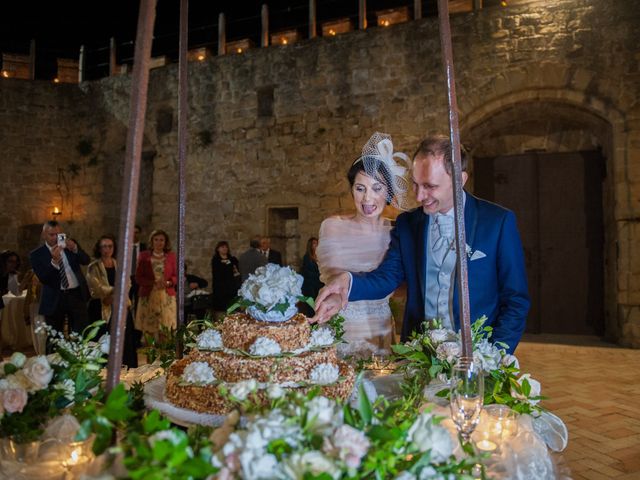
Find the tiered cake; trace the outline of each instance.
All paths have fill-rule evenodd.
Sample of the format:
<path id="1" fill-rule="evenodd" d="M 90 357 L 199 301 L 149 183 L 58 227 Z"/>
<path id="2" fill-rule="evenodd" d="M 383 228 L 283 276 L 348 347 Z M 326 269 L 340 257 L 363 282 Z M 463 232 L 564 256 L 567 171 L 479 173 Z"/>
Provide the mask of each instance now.
<path id="1" fill-rule="evenodd" d="M 240 402 L 251 393 L 263 402 L 282 394 L 283 389 L 299 389 L 303 391 L 319 385 L 324 396 L 345 399 L 352 393 L 355 377 L 353 367 L 337 359 L 334 332 L 326 326 L 312 330 L 305 316 L 289 308 L 282 314 L 283 305 L 294 305 L 302 281 L 291 269 L 270 264 L 261 268 L 243 284 L 239 294 L 247 304 L 251 304 L 246 313 L 235 313 L 227 316 L 217 330 L 207 329 L 198 336 L 196 345 L 186 357 L 173 363 L 168 372 L 165 396 L 174 405 L 200 412 L 224 414 L 234 407 L 228 396 Z M 276 281 L 279 277 L 283 280 L 284 288 Z"/>

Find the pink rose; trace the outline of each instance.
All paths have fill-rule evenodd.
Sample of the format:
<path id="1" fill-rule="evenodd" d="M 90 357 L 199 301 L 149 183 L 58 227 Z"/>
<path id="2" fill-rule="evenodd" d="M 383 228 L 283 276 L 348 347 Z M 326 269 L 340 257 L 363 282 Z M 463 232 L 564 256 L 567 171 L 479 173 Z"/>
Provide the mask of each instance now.
<path id="1" fill-rule="evenodd" d="M 34 387 L 34 390 L 40 390 L 46 388 L 49 384 L 53 376 L 53 371 L 45 356 L 36 356 L 28 359 L 25 364 L 22 371 L 27 379 L 31 382 Z"/>
<path id="2" fill-rule="evenodd" d="M 4 390 L 3 394 L 2 403 L 4 408 L 6 412 L 11 413 L 21 413 L 26 405 L 28 397 L 26 390 L 19 388 L 13 388 Z"/>

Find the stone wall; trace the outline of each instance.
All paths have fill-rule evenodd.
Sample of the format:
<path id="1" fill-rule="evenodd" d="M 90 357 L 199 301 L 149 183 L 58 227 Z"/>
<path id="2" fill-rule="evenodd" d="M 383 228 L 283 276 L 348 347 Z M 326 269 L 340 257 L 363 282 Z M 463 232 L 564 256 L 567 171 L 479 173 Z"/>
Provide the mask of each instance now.
<path id="1" fill-rule="evenodd" d="M 372 131 L 390 132 L 397 148 L 411 153 L 421 136 L 447 128 L 447 111 L 436 18 L 431 18 L 385 28 L 376 28 L 284 46 L 256 49 L 189 65 L 189 124 L 187 224 L 187 257 L 194 262 L 190 270 L 209 278 L 208 261 L 217 240 L 228 239 L 235 254 L 244 250 L 251 234 L 270 232 L 269 217 L 272 208 L 297 208 L 298 221 L 287 222 L 288 236 L 299 236 L 297 255 L 325 217 L 352 208 L 345 173 Z M 640 238 L 640 123 L 637 33 L 640 22 L 639 1 L 559 0 L 555 2 L 534 1 L 451 16 L 461 132 L 479 146 L 479 151 L 515 154 L 526 145 L 560 150 L 578 145 L 602 147 L 607 158 L 609 174 L 605 194 L 607 262 L 607 335 L 626 345 L 640 346 L 640 265 L 632 253 Z M 81 165 L 77 175 L 72 177 L 73 231 L 87 245 L 104 231 L 117 231 L 124 147 L 131 77 L 119 76 L 77 86 L 14 81 L 3 83 L 0 93 L 0 143 L 6 160 L 2 164 L 4 208 L 0 215 L 2 245 L 27 251 L 16 232 L 47 217 L 56 194 L 57 168 Z M 177 65 L 151 71 L 139 218 L 146 233 L 153 227 L 166 228 L 175 239 L 177 215 Z M 282 238 L 280 245 L 291 245 L 294 240 Z M 70 220 L 65 209 L 61 220 Z"/>

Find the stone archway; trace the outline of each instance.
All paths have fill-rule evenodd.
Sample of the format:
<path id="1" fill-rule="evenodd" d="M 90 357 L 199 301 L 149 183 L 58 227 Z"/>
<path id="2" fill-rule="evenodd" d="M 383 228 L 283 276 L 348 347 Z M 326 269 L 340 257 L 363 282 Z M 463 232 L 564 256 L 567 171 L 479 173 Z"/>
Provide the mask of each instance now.
<path id="1" fill-rule="evenodd" d="M 568 195 L 573 185 L 572 168 L 584 169 L 575 177 L 581 179 L 580 192 L 573 202 L 573 209 L 580 204 L 578 215 L 568 215 L 572 219 L 586 214 L 585 225 L 575 227 L 577 232 L 583 232 L 588 224 L 593 237 L 594 218 L 601 235 L 601 244 L 590 242 L 582 256 L 575 257 L 575 277 L 581 279 L 588 272 L 588 292 L 581 291 L 586 287 L 576 285 L 574 296 L 566 286 L 567 296 L 582 304 L 569 307 L 561 292 L 550 298 L 549 291 L 555 289 L 551 282 L 554 278 L 544 276 L 544 271 L 558 276 L 559 268 L 538 268 L 554 258 L 564 258 L 567 252 L 580 250 L 567 248 L 562 252 L 555 248 L 555 256 L 543 241 L 552 234 L 544 235 L 546 225 L 525 225 L 523 236 L 530 235 L 529 248 L 538 253 L 527 252 L 531 270 L 532 293 L 535 302 L 529 327 L 529 331 L 600 334 L 611 340 L 619 340 L 616 325 L 618 305 L 616 296 L 617 290 L 616 251 L 617 229 L 614 212 L 615 200 L 613 176 L 615 157 L 615 124 L 620 125 L 620 116 L 613 122 L 605 118 L 602 114 L 575 102 L 574 91 L 562 98 L 558 91 L 546 98 L 541 98 L 543 91 L 511 93 L 484 105 L 468 116 L 462 130 L 464 141 L 471 146 L 475 161 L 471 169 L 470 188 L 477 186 L 480 191 L 487 182 L 511 183 L 511 195 L 504 185 L 495 189 L 502 192 L 504 204 L 511 201 L 516 212 L 524 206 L 535 202 L 538 210 L 527 208 L 522 213 L 523 219 L 541 219 L 541 212 L 554 211 L 554 205 L 544 207 L 545 191 L 541 178 L 566 188 L 556 199 L 563 199 L 563 195 Z M 589 313 L 591 318 L 582 322 L 591 326 L 582 328 L 579 319 L 574 326 L 549 323 L 565 319 L 544 319 L 541 304 L 556 306 L 564 302 L 566 310 L 580 312 L 578 316 Z M 486 179 L 489 162 L 500 162 L 499 178 Z M 541 173 L 540 165 L 559 165 L 552 162 L 563 162 L 565 166 L 552 173 Z M 544 312 L 555 312 L 556 318 L 562 309 L 546 308 Z M 575 239 L 582 247 L 585 241 L 581 233 Z M 598 198 L 595 210 L 588 201 Z M 569 226 L 563 224 L 556 227 L 570 230 Z M 594 260 L 594 252 L 602 254 Z M 566 180 L 557 177 L 563 172 Z M 500 203 L 501 198 L 489 198 Z M 556 285 L 563 284 L 556 278 Z"/>

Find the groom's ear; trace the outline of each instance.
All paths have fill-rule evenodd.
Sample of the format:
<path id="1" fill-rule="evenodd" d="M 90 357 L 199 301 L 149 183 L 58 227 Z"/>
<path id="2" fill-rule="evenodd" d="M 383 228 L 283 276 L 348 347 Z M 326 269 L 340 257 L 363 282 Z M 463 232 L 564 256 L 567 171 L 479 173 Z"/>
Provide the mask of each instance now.
<path id="1" fill-rule="evenodd" d="M 467 180 L 468 180 L 468 173 L 466 171 L 462 171 L 464 172 L 461 172 L 462 180 L 462 186 L 464 186 L 465 185 Z"/>

